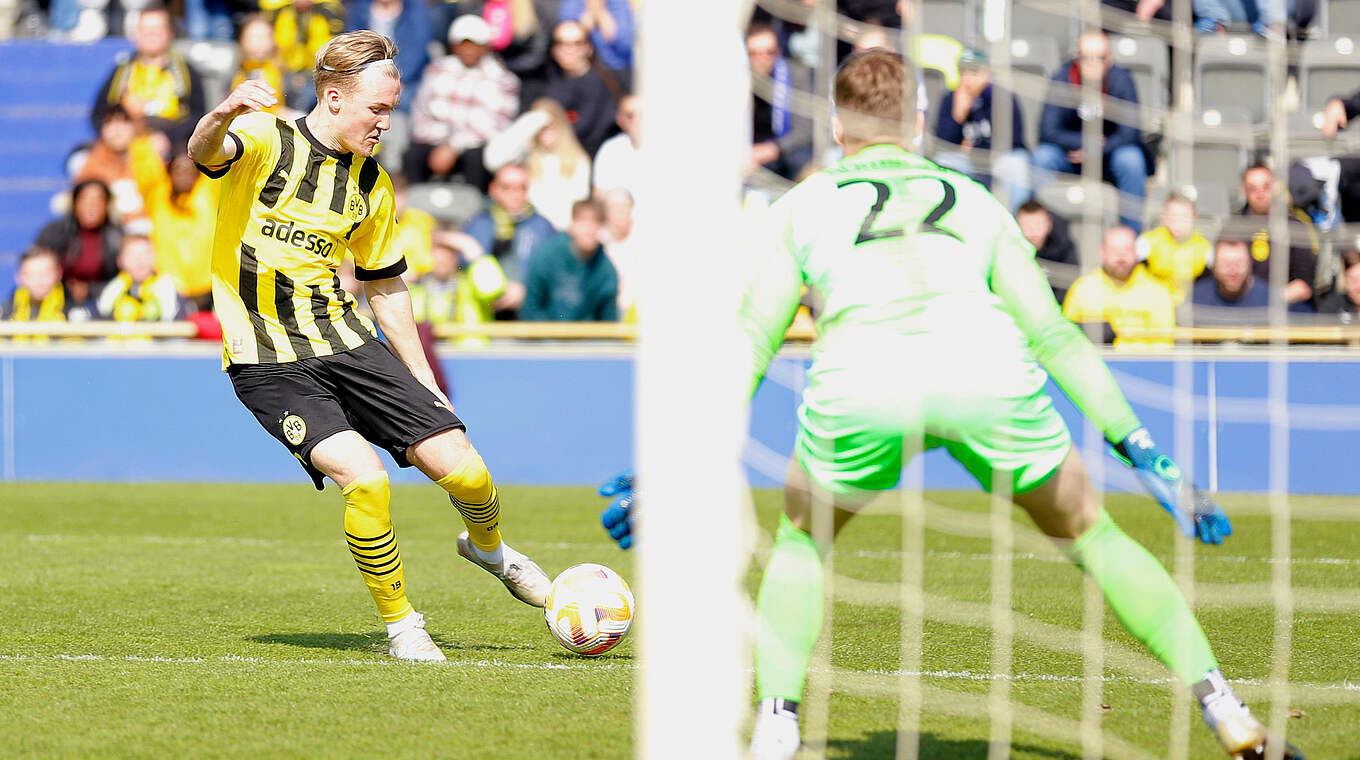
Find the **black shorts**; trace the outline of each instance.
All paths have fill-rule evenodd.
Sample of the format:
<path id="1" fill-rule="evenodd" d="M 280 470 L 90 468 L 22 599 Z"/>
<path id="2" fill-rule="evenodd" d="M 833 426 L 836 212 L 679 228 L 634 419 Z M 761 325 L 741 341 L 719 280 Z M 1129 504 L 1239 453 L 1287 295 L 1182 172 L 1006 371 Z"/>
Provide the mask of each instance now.
<path id="1" fill-rule="evenodd" d="M 319 490 L 324 489 L 323 474 L 310 464 L 310 451 L 320 441 L 340 431 L 354 430 L 372 443 L 388 451 L 402 468 L 411 466 L 404 454 L 408 447 L 440 432 L 466 427 L 429 389 L 419 383 L 386 343 L 373 339 L 358 348 L 330 356 L 314 357 L 286 363 L 233 365 L 227 370 L 237 396 L 271 435 L 281 441 L 299 460 Z"/>

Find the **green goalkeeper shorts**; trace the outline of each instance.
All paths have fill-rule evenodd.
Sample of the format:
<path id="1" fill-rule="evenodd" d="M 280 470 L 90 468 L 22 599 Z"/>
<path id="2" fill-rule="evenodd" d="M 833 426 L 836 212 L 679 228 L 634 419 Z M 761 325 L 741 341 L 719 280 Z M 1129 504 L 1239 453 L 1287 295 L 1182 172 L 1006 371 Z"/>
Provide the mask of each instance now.
<path id="1" fill-rule="evenodd" d="M 835 495 L 864 494 L 894 488 L 901 478 L 904 446 L 924 450 L 942 446 L 988 490 L 993 490 L 994 476 L 1009 477 L 1011 493 L 1022 493 L 1043 484 L 1056 470 L 1072 445 L 1069 432 L 1042 387 L 1013 396 L 982 387 L 968 387 L 936 388 L 920 394 L 905 393 L 890 404 L 872 403 L 873 392 L 856 393 L 857 388 L 843 386 L 834 393 L 823 387 L 808 387 L 799 410 L 800 428 L 794 456 L 816 484 Z"/>

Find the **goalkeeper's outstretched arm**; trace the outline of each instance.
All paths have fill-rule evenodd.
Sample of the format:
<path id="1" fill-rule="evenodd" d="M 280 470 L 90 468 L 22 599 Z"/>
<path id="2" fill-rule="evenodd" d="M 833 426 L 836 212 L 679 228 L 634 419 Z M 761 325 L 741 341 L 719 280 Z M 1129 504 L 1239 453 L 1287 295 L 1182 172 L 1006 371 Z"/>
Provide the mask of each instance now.
<path id="1" fill-rule="evenodd" d="M 1081 411 L 1101 430 L 1119 458 L 1135 472 L 1151 495 L 1171 514 L 1183 535 L 1216 545 L 1232 532 L 1231 523 L 1219 504 L 1186 481 L 1172 459 L 1160 451 L 1127 402 L 1095 347 L 1059 310 L 1048 284 L 1034 259 L 1034 249 L 1024 240 L 1013 220 L 1006 219 L 997 240 L 989 286 L 1000 297 L 1028 339 L 1033 354 Z"/>

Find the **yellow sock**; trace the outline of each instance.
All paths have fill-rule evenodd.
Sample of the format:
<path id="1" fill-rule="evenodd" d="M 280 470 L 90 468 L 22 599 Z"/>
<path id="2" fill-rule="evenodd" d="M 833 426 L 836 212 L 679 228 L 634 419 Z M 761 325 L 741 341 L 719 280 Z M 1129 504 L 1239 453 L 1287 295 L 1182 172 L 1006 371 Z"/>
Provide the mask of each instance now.
<path id="1" fill-rule="evenodd" d="M 358 568 L 376 603 L 384 623 L 397 622 L 413 610 L 406 596 L 402 564 L 390 518 L 390 490 L 388 476 L 384 473 L 353 482 L 342 490 L 345 504 L 344 528 L 350 550 Z"/>
<path id="2" fill-rule="evenodd" d="M 462 517 L 468 529 L 469 538 L 473 545 L 484 551 L 492 551 L 501 545 L 501 535 L 499 529 L 499 509 L 498 494 L 483 460 L 475 450 L 470 450 L 455 470 L 436 482 L 442 488 L 449 493 L 451 501 Z"/>

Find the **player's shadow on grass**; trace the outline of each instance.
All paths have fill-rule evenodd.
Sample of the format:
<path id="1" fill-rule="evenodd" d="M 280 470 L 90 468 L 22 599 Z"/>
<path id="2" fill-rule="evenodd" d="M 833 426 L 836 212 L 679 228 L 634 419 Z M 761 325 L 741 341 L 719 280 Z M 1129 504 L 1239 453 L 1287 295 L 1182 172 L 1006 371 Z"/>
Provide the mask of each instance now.
<path id="1" fill-rule="evenodd" d="M 263 644 L 278 644 L 306 648 L 375 653 L 386 653 L 389 641 L 381 630 L 367 633 L 280 633 L 249 636 L 246 640 Z M 525 645 L 505 645 L 452 641 L 434 634 L 431 638 L 445 651 L 517 651 L 533 648 Z"/>
<path id="2" fill-rule="evenodd" d="M 619 653 L 608 653 L 592 656 L 579 655 L 561 651 L 556 651 L 551 654 L 554 659 L 565 662 L 602 662 L 631 663 L 634 659 L 633 654 Z"/>
<path id="3" fill-rule="evenodd" d="M 387 638 L 383 633 L 375 631 L 368 633 L 340 633 L 336 632 L 318 633 L 280 633 L 249 636 L 246 640 L 263 644 L 279 644 L 306 648 L 369 652 L 386 650 Z"/>
<path id="4" fill-rule="evenodd" d="M 860 758 L 892 758 L 896 756 L 897 733 L 888 731 L 875 731 L 856 738 L 833 738 L 828 741 L 828 755 L 837 757 Z M 919 760 L 966 760 L 985 759 L 988 755 L 988 742 L 983 739 L 953 739 L 940 737 L 928 732 L 921 736 Z M 1080 760 L 1080 755 L 1057 749 L 1012 743 L 1012 752 L 1024 752 L 1030 756 L 1063 760 Z"/>

